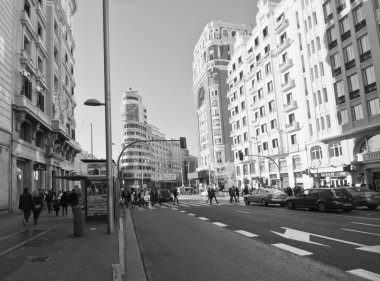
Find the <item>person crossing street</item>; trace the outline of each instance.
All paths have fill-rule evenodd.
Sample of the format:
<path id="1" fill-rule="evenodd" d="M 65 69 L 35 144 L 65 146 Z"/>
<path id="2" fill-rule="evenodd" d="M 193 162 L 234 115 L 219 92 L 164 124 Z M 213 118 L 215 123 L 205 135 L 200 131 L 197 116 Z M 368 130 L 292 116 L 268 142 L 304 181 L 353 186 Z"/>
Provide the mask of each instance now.
<path id="1" fill-rule="evenodd" d="M 174 206 L 176 201 L 178 206 L 179 204 L 178 197 L 178 193 L 177 188 L 174 188 L 173 190 L 173 194 L 174 198 L 173 200 L 173 204 Z"/>

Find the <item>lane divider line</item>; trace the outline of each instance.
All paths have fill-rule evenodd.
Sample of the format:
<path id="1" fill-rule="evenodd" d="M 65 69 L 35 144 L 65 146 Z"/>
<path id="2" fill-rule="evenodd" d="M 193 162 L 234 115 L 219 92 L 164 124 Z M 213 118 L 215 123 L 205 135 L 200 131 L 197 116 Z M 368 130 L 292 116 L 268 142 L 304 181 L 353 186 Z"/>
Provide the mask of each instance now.
<path id="1" fill-rule="evenodd" d="M 252 237 L 257 237 L 258 235 L 242 230 L 236 230 L 235 232 L 237 233 L 251 238 Z"/>
<path id="2" fill-rule="evenodd" d="M 198 219 L 206 221 L 206 220 L 210 220 L 208 218 L 202 217 L 198 217 Z"/>
<path id="3" fill-rule="evenodd" d="M 347 271 L 347 272 L 359 277 L 361 277 L 368 280 L 376 281 L 380 280 L 380 275 L 363 269 L 353 269 L 355 270 L 351 270 Z"/>
<path id="4" fill-rule="evenodd" d="M 225 227 L 229 225 L 227 225 L 219 222 L 213 222 L 213 224 L 221 227 Z"/>
<path id="5" fill-rule="evenodd" d="M 367 232 L 355 230 L 350 229 L 342 228 L 342 230 L 353 232 L 367 234 L 369 235 L 380 236 L 380 234 Z"/>
<path id="6" fill-rule="evenodd" d="M 380 225 L 370 224 L 355 222 L 349 222 L 352 224 L 356 224 L 369 226 L 380 227 Z"/>
<path id="7" fill-rule="evenodd" d="M 45 231 L 41 233 L 26 240 L 6 250 L 0 253 L 0 256 L 2 256 L 11 251 L 31 241 L 47 233 L 49 231 Z"/>
<path id="8" fill-rule="evenodd" d="M 25 231 L 26 230 L 21 230 L 23 231 L 16 232 L 7 236 L 3 237 L 0 238 L 0 241 L 11 237 L 16 235 Z"/>
<path id="9" fill-rule="evenodd" d="M 281 243 L 276 243 L 278 244 L 271 244 L 271 245 L 286 251 L 296 254 L 300 256 L 312 255 L 313 253 L 306 251 L 303 250 L 295 247 L 293 247 L 289 245 Z"/>
<path id="10" fill-rule="evenodd" d="M 232 210 L 235 212 L 243 213 L 246 214 L 250 214 L 250 212 L 241 211 L 237 210 Z"/>
<path id="11" fill-rule="evenodd" d="M 189 216 L 194 216 L 196 215 L 192 213 L 188 213 Z"/>
<path id="12" fill-rule="evenodd" d="M 186 213 L 186 211 L 182 210 L 181 209 L 180 213 Z"/>

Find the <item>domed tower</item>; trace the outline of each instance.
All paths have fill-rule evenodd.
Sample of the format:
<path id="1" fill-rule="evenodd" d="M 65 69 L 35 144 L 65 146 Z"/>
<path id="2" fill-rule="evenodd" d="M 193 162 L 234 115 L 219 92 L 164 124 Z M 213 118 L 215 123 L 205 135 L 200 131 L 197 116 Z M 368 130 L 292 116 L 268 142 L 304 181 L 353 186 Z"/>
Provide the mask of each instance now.
<path id="1" fill-rule="evenodd" d="M 124 147 L 138 140 L 148 140 L 151 133 L 151 129 L 147 122 L 147 112 L 146 108 L 142 103 L 142 98 L 137 92 L 131 89 L 123 94 L 121 108 L 121 115 L 123 138 L 122 142 Z M 151 152 L 149 148 L 149 143 L 140 142 L 131 146 L 125 150 L 121 158 L 120 164 L 123 182 L 123 187 L 130 188 L 139 188 L 148 186 L 151 180 Z"/>

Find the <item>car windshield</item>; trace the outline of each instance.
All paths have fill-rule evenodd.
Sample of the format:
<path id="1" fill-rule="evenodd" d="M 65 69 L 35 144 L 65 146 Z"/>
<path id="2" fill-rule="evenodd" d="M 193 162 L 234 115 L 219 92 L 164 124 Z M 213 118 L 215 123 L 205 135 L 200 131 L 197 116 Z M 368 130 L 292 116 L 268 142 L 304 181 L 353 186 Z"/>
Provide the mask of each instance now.
<path id="1" fill-rule="evenodd" d="M 333 189 L 335 190 L 331 190 L 334 192 L 335 196 L 339 197 L 347 195 L 347 191 L 346 191 L 342 189 Z"/>

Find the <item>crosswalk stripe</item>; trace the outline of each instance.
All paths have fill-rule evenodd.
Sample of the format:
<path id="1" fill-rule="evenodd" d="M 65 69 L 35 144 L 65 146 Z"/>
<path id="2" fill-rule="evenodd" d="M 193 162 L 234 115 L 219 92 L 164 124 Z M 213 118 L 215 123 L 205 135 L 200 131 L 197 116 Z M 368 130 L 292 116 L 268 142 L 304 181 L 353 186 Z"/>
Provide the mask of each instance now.
<path id="1" fill-rule="evenodd" d="M 192 213 L 188 213 L 189 216 L 194 216 L 196 215 Z"/>
<path id="2" fill-rule="evenodd" d="M 210 220 L 208 218 L 202 217 L 198 217 L 198 219 L 206 221 L 206 220 Z"/>
<path id="3" fill-rule="evenodd" d="M 299 255 L 299 256 L 312 255 L 313 253 L 306 251 L 303 250 L 295 247 L 293 247 L 289 245 L 281 243 L 276 243 L 278 244 L 271 244 L 271 245 L 286 251 Z"/>
<path id="4" fill-rule="evenodd" d="M 214 222 L 212 223 L 218 226 L 223 227 L 228 226 L 228 225 L 218 222 Z"/>
<path id="5" fill-rule="evenodd" d="M 351 270 L 347 271 L 347 272 L 362 278 L 369 280 L 375 281 L 379 281 L 380 279 L 380 275 L 363 269 L 354 269 L 356 270 Z"/>
<path id="6" fill-rule="evenodd" d="M 182 210 L 181 209 L 180 213 L 186 213 L 186 211 Z"/>
<path id="7" fill-rule="evenodd" d="M 242 230 L 236 230 L 235 232 L 248 237 L 257 237 L 258 235 Z"/>

